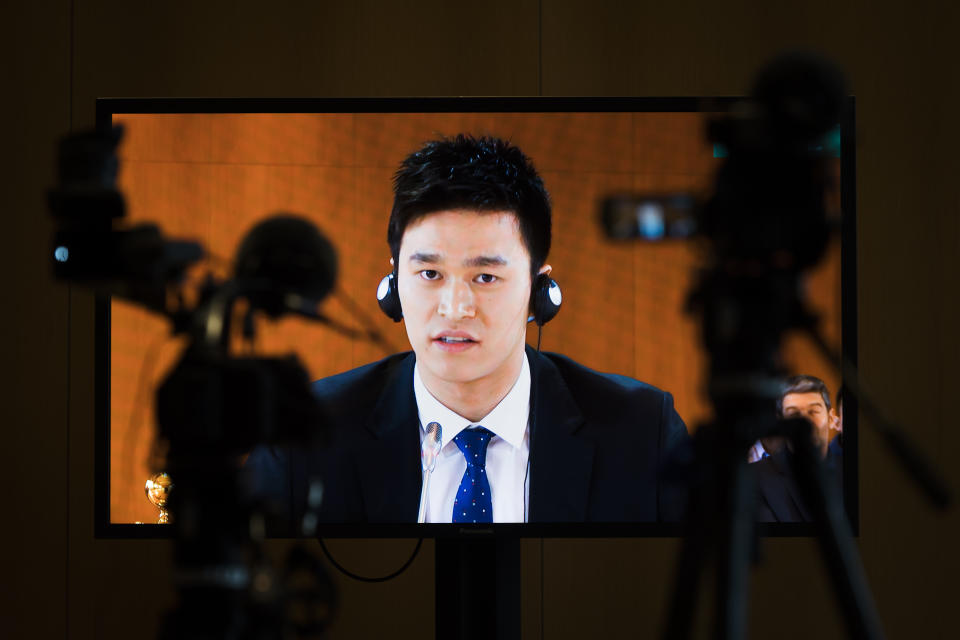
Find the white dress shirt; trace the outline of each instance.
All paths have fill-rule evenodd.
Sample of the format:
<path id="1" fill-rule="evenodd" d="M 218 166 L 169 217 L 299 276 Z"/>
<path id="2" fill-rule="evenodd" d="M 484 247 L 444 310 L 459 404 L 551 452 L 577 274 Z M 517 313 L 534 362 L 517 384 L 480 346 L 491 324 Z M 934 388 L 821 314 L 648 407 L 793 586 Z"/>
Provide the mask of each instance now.
<path id="1" fill-rule="evenodd" d="M 754 463 L 763 459 L 767 454 L 760 440 L 757 440 L 753 446 L 748 451 L 748 463 Z"/>
<path id="2" fill-rule="evenodd" d="M 422 444 L 425 433 L 425 425 L 435 421 L 441 425 L 441 450 L 429 482 L 425 519 L 426 523 L 451 523 L 454 501 L 467 465 L 463 454 L 453 440 L 462 430 L 480 425 L 494 434 L 487 447 L 485 469 L 490 485 L 494 522 L 526 522 L 529 490 L 527 472 L 529 456 L 529 432 L 528 427 L 531 378 L 527 357 L 524 353 L 522 368 L 517 380 L 509 392 L 491 412 L 478 422 L 471 422 L 443 405 L 426 388 L 415 364 L 414 375 L 414 389 L 420 420 L 420 439 Z"/>

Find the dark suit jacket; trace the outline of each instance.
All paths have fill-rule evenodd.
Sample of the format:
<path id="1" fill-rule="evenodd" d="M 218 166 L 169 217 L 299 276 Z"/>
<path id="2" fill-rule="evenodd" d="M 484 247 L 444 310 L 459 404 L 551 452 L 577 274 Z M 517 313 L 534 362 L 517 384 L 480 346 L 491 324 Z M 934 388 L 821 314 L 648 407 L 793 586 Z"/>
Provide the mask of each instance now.
<path id="1" fill-rule="evenodd" d="M 672 395 L 625 376 L 597 373 L 561 355 L 537 352 L 527 347 L 531 376 L 529 522 L 647 522 L 679 519 L 682 508 L 682 492 L 658 481 L 669 453 L 686 445 L 689 439 L 685 425 L 674 409 Z M 308 478 L 320 477 L 324 485 L 321 521 L 355 523 L 416 523 L 421 485 L 419 418 L 413 387 L 414 354 L 406 352 L 314 383 L 314 391 L 327 415 L 332 443 L 323 449 L 306 450 L 294 447 L 264 447 L 253 451 L 245 464 L 255 491 L 279 501 L 288 523 L 298 522 L 305 508 Z"/>
<path id="2" fill-rule="evenodd" d="M 759 499 L 757 517 L 758 522 L 811 522 L 813 517 L 798 486 L 793 469 L 792 454 L 786 446 L 781 451 L 759 461 L 750 466 L 756 470 Z M 837 448 L 830 448 L 824 462 L 827 472 L 829 482 L 833 483 L 835 489 L 842 492 L 842 460 Z"/>

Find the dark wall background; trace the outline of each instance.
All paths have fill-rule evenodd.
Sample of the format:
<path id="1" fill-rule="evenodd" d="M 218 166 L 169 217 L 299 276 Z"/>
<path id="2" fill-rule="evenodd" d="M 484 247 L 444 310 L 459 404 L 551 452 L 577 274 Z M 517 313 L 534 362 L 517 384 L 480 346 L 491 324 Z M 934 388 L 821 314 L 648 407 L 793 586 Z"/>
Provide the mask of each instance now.
<path id="1" fill-rule="evenodd" d="M 0 272 L 6 292 L 2 316 L 3 537 L 6 554 L 2 627 L 4 637 L 116 638 L 151 635 L 160 611 L 170 605 L 169 547 L 165 542 L 93 539 L 92 306 L 88 295 L 52 284 L 47 272 L 49 227 L 41 191 L 54 180 L 54 139 L 68 128 L 91 125 L 97 96 L 704 95 L 740 94 L 760 62 L 787 45 L 810 45 L 834 57 L 848 69 L 858 102 L 858 240 L 860 360 L 863 376 L 887 408 L 946 471 L 955 488 L 960 482 L 957 418 L 960 246 L 956 106 L 960 100 L 954 63 L 960 56 L 958 8 L 941 2 L 874 2 L 690 3 L 515 1 L 457 4 L 433 0 L 412 4 L 369 1 L 327 2 L 174 1 L 150 5 L 112 0 L 38 0 L 6 8 L 0 46 L 6 151 L 2 159 L 4 218 Z M 676 542 L 668 540 L 532 540 L 524 543 L 524 629 L 527 637 L 649 637 L 659 625 Z M 861 437 L 861 551 L 889 637 L 949 638 L 958 578 L 958 516 L 931 513 L 872 435 Z M 813 542 L 780 538 L 764 543 L 764 564 L 754 574 L 751 625 L 754 637 L 841 637 L 839 619 Z M 340 580 L 343 605 L 334 638 L 387 634 L 413 637 L 434 594 L 432 544 L 428 544 L 407 574 L 384 585 L 363 585 Z M 405 560 L 411 541 L 333 541 L 333 553 L 358 572 L 384 573 Z"/>

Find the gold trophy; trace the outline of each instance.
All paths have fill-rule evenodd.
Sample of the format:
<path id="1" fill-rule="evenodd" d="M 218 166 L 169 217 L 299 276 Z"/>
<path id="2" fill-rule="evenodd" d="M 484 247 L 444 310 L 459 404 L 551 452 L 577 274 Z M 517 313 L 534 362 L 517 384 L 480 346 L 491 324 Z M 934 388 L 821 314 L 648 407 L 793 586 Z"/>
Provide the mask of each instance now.
<path id="1" fill-rule="evenodd" d="M 170 513 L 165 509 L 171 491 L 174 487 L 171 477 L 165 472 L 161 472 L 154 475 L 146 481 L 145 488 L 146 495 L 150 502 L 159 508 L 160 512 L 157 524 L 170 524 Z"/>

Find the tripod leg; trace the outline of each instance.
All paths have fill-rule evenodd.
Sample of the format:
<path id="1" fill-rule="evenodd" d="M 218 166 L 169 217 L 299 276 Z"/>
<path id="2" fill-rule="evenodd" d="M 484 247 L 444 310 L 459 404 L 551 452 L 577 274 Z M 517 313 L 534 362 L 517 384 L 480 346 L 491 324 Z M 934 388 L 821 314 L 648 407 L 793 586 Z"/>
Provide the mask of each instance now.
<path id="1" fill-rule="evenodd" d="M 697 464 L 686 521 L 686 533 L 680 553 L 664 638 L 671 640 L 683 640 L 690 637 L 699 593 L 700 579 L 711 557 L 716 557 L 717 585 L 715 619 L 717 637 L 739 639 L 745 635 L 749 570 L 755 548 L 756 538 L 755 515 L 756 497 L 755 478 L 747 463 L 746 448 L 740 440 L 731 441 L 728 430 L 714 425 L 704 425 L 697 432 Z"/>
<path id="2" fill-rule="evenodd" d="M 701 576 L 711 551 L 711 532 L 709 528 L 716 516 L 716 495 L 720 486 L 715 475 L 708 473 L 706 478 L 696 483 L 691 490 L 685 521 L 686 531 L 682 543 L 675 571 L 675 579 L 663 636 L 667 640 L 685 640 L 691 636 L 691 628 L 696 609 Z"/>
<path id="3" fill-rule="evenodd" d="M 726 510 L 717 562 L 716 637 L 722 639 L 738 639 L 746 637 L 746 619 L 749 572 L 755 532 L 754 511 L 756 500 L 755 478 L 748 468 L 745 455 L 732 460 L 732 466 L 728 468 L 728 482 L 729 492 L 724 506 Z"/>
<path id="4" fill-rule="evenodd" d="M 708 556 L 707 539 L 703 532 L 692 531 L 692 526 L 691 531 L 683 540 L 675 573 L 676 577 L 670 604 L 667 622 L 663 637 L 667 640 L 685 640 L 691 636 L 691 627 L 696 609 L 701 572 Z"/>
<path id="5" fill-rule="evenodd" d="M 796 473 L 804 500 L 811 510 L 818 528 L 818 539 L 829 576 L 837 596 L 849 637 L 866 640 L 881 640 L 884 634 L 851 531 L 843 511 L 842 502 L 834 487 L 830 486 L 824 465 L 811 447 L 798 447 L 798 452 Z"/>

